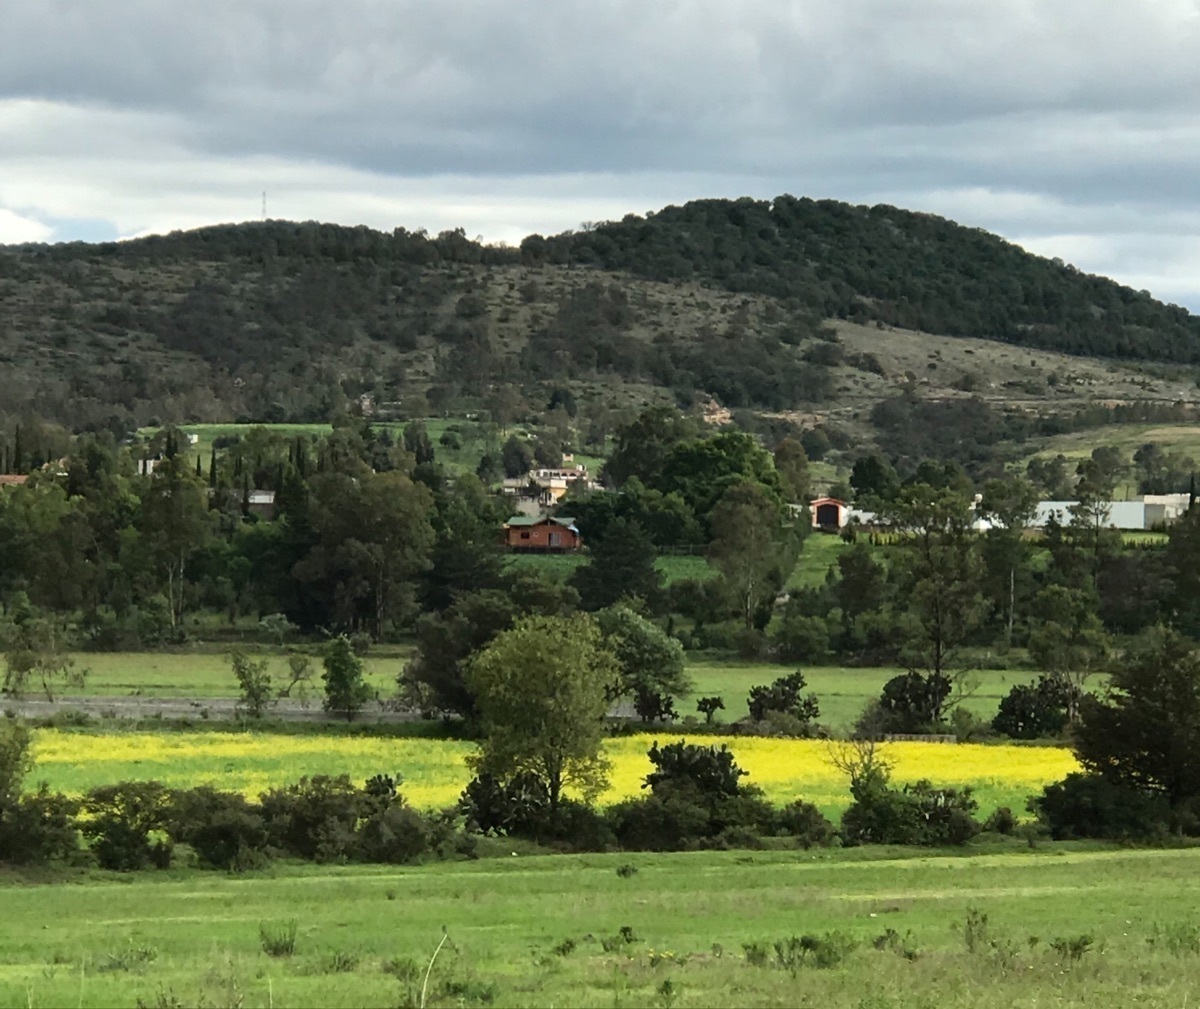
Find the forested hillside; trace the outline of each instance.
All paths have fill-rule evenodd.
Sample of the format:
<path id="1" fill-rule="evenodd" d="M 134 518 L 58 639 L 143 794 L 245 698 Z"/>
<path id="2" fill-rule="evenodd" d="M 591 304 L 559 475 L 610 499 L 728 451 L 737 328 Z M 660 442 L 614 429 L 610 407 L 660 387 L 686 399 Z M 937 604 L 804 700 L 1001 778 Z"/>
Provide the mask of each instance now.
<path id="1" fill-rule="evenodd" d="M 1046 400 L 1052 412 L 1071 413 L 1093 400 L 1177 404 L 1193 384 L 1184 368 L 1145 375 L 1143 362 L 1193 363 L 1200 360 L 1196 318 L 1145 295 L 1030 254 L 994 236 L 927 215 L 782 197 L 774 201 L 702 201 L 550 238 L 531 236 L 518 249 L 477 244 L 458 231 L 439 235 L 281 221 L 222 226 L 120 243 L 6 247 L 0 259 L 0 415 L 37 415 L 75 428 L 123 431 L 139 426 L 188 421 L 324 421 L 341 408 L 360 400 L 382 417 L 486 409 L 498 417 L 564 389 L 588 413 L 673 401 L 684 406 L 711 399 L 730 409 L 859 416 L 861 407 L 904 394 L 934 399 Z M 1009 361 L 960 358 L 951 371 L 930 336 L 898 355 L 897 327 L 954 337 L 982 337 L 1046 351 L 1127 359 L 1124 371 L 1035 357 Z"/>
<path id="2" fill-rule="evenodd" d="M 548 242 L 527 239 L 521 249 L 663 280 L 705 278 L 732 290 L 796 299 L 817 316 L 881 322 L 938 334 L 980 337 L 1080 355 L 1194 362 L 1200 359 L 1200 323 L 1184 309 L 1155 301 L 1147 292 L 1138 292 L 1102 277 L 1086 275 L 1060 261 L 1035 256 L 997 236 L 938 217 L 882 205 L 870 207 L 784 196 L 771 201 L 702 199 L 643 218 L 633 216 Z"/>

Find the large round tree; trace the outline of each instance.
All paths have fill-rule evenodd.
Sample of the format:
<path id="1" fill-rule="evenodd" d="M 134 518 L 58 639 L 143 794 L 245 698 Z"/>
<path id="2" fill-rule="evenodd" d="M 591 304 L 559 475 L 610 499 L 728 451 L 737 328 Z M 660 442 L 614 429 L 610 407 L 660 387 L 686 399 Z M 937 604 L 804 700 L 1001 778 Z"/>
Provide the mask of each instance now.
<path id="1" fill-rule="evenodd" d="M 609 693 L 620 676 L 616 659 L 603 645 L 600 630 L 592 618 L 580 615 L 569 617 L 528 616 L 497 636 L 470 661 L 467 679 L 475 696 L 482 734 L 479 754 L 471 761 L 476 771 L 506 781 L 523 772 L 535 775 L 546 787 L 552 817 L 557 813 L 564 788 L 574 787 L 587 801 L 593 799 L 607 786 L 609 765 L 601 750 Z"/>

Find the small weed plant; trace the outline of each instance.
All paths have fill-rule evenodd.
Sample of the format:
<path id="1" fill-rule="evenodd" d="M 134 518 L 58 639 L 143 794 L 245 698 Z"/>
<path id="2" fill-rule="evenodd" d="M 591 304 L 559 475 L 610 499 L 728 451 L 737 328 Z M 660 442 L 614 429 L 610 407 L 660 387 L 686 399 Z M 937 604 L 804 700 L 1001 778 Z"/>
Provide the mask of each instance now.
<path id="1" fill-rule="evenodd" d="M 260 944 L 262 950 L 269 956 L 277 958 L 290 957 L 295 953 L 297 930 L 297 922 L 294 918 L 281 923 L 262 923 L 259 928 Z"/>

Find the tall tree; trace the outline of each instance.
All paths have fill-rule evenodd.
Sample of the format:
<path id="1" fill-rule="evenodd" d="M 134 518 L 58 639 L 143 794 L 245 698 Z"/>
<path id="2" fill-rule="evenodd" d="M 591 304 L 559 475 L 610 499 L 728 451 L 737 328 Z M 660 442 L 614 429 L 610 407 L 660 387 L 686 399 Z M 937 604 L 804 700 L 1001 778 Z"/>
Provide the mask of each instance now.
<path id="1" fill-rule="evenodd" d="M 656 567 L 656 551 L 647 534 L 637 522 L 617 517 L 608 523 L 597 541 L 589 545 L 589 561 L 572 574 L 571 583 L 579 592 L 583 609 L 596 610 L 613 605 L 622 599 L 639 600 L 655 610 L 661 599 L 663 577 Z"/>
<path id="2" fill-rule="evenodd" d="M 809 460 L 801 441 L 786 436 L 776 447 L 773 454 L 776 469 L 780 475 L 787 500 L 796 503 L 807 503 L 810 496 L 810 485 Z"/>
<path id="3" fill-rule="evenodd" d="M 777 503 L 757 484 L 743 483 L 729 488 L 711 512 L 713 534 L 708 553 L 709 560 L 721 573 L 723 583 L 734 600 L 747 630 L 765 626 L 770 614 L 771 603 L 794 569 L 799 552 L 799 541 L 794 532 L 783 524 Z"/>
<path id="4" fill-rule="evenodd" d="M 973 514 L 970 499 L 958 492 L 916 484 L 903 486 L 885 513 L 890 525 L 902 534 L 896 567 L 900 599 L 905 601 L 910 620 L 904 627 L 907 639 L 901 657 L 912 671 L 923 670 L 935 678 L 953 678 L 962 672 L 955 669 L 959 651 L 980 623 L 986 611 L 979 586 L 981 573 L 977 538 L 971 529 Z"/>
<path id="5" fill-rule="evenodd" d="M 660 475 L 668 455 L 675 446 L 696 436 L 697 424 L 670 407 L 652 407 L 627 424 L 620 426 L 615 433 L 615 444 L 603 471 L 604 481 L 620 487 L 632 477 L 637 477 L 648 485 L 653 485 Z"/>
<path id="6" fill-rule="evenodd" d="M 600 611 L 596 616 L 605 646 L 616 658 L 620 672 L 618 687 L 619 696 L 677 696 L 688 691 L 691 685 L 685 670 L 685 654 L 680 642 L 652 622 L 623 604 Z"/>
<path id="7" fill-rule="evenodd" d="M 324 707 L 327 711 L 343 713 L 348 721 L 352 720 L 370 698 L 371 691 L 365 680 L 363 663 L 355 653 L 349 639 L 343 634 L 330 641 L 324 659 L 324 672 L 322 676 L 325 686 L 325 698 Z"/>
<path id="8" fill-rule="evenodd" d="M 139 530 L 143 543 L 160 575 L 162 587 L 168 601 L 171 626 L 178 627 L 183 616 L 186 594 L 186 570 L 188 562 L 204 545 L 212 530 L 205 486 L 190 471 L 183 456 L 175 455 L 157 466 L 141 499 Z"/>
<path id="9" fill-rule="evenodd" d="M 328 471 L 311 482 L 311 519 L 318 541 L 307 557 L 295 567 L 297 578 L 322 587 L 331 611 L 340 626 L 348 628 L 365 625 L 378 640 L 383 634 L 387 623 L 416 592 L 416 577 L 427 568 L 435 535 L 429 516 L 433 499 L 429 489 L 400 472 L 374 473 L 360 471 L 357 475 Z"/>
<path id="10" fill-rule="evenodd" d="M 552 817 L 558 814 L 564 788 L 575 787 L 586 800 L 594 799 L 606 786 L 609 765 L 602 752 L 609 691 L 620 673 L 614 656 L 604 648 L 599 628 L 591 617 L 527 617 L 499 635 L 470 662 L 469 680 L 477 701 L 482 735 L 479 754 L 470 761 L 476 771 L 507 780 L 520 773 L 534 774 L 546 787 Z"/>
<path id="11" fill-rule="evenodd" d="M 1164 796 L 1175 810 L 1200 798 L 1200 655 L 1192 642 L 1173 632 L 1160 632 L 1143 648 L 1130 653 L 1112 672 L 1108 692 L 1104 698 L 1084 697 L 1081 723 L 1075 730 L 1075 752 L 1084 768 L 1114 782 Z"/>
<path id="12" fill-rule="evenodd" d="M 1034 604 L 1039 623 L 1030 635 L 1029 646 L 1030 655 L 1037 667 L 1046 672 L 1059 686 L 1061 695 L 1066 698 L 1068 719 L 1072 724 L 1078 721 L 1082 696 L 1087 679 L 1101 668 L 1108 653 L 1108 640 L 1096 612 L 1095 595 L 1058 585 L 1050 585 L 1039 592 Z"/>
<path id="13" fill-rule="evenodd" d="M 982 545 L 982 556 L 987 576 L 987 589 L 994 611 L 1003 615 L 1006 644 L 1012 644 L 1019 598 L 1025 598 L 1032 586 L 1031 558 L 1032 551 L 1025 534 L 1037 511 L 1037 491 L 1030 482 L 1021 478 L 987 481 L 977 513 L 991 522 Z"/>

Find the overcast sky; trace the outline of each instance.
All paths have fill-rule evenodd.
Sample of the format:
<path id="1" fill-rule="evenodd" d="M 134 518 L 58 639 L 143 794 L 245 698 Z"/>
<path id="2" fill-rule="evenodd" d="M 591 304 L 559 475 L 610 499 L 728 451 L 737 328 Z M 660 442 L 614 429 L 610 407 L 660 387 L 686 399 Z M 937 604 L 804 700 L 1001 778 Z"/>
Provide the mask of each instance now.
<path id="1" fill-rule="evenodd" d="M 999 233 L 1035 250 L 1200 310 L 1200 0 L 490 0 L 275 0 L 3 0 L 0 9 L 0 242 L 107 239 L 259 217 L 264 189 L 269 217 L 439 230 L 462 226 L 470 236 L 508 242 L 700 197 L 793 194 L 928 210 Z"/>

